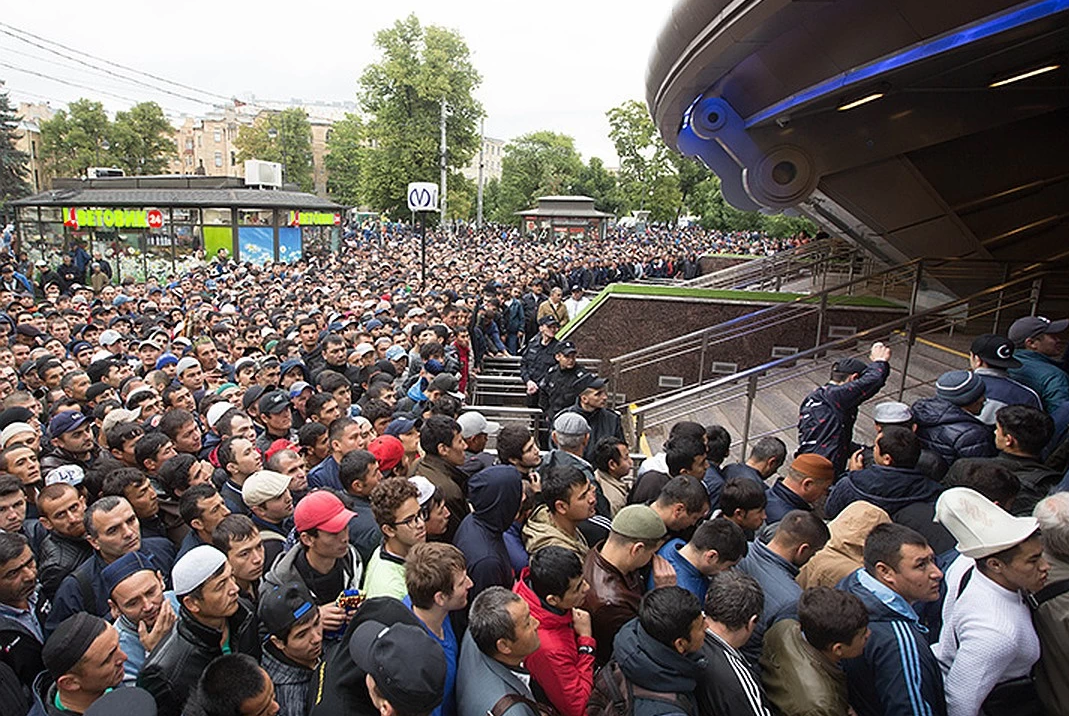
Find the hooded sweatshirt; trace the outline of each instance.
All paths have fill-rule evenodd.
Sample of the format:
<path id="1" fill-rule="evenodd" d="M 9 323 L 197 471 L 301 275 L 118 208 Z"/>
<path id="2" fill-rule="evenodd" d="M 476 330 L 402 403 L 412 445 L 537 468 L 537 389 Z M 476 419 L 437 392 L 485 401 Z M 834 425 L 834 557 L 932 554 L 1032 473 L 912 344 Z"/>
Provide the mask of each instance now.
<path id="1" fill-rule="evenodd" d="M 915 469 L 878 465 L 873 465 L 867 468 L 850 473 L 836 483 L 830 492 L 825 505 L 825 515 L 832 519 L 849 504 L 858 500 L 864 500 L 886 511 L 891 516 L 901 509 L 918 502 L 934 503 L 943 490 L 942 486 Z"/>
<path id="2" fill-rule="evenodd" d="M 688 712 L 696 712 L 694 691 L 697 686 L 697 679 L 704 669 L 705 661 L 699 652 L 686 656 L 656 640 L 646 632 L 637 618 L 625 624 L 614 639 L 613 657 L 628 680 L 638 686 L 652 691 L 679 695 L 681 704 L 690 705 Z M 649 716 L 679 713 L 681 709 L 664 701 L 639 698 L 634 699 L 634 716 Z"/>
<path id="3" fill-rule="evenodd" d="M 510 465 L 496 465 L 476 473 L 468 483 L 469 501 L 473 511 L 461 522 L 453 542 L 465 555 L 468 573 L 474 584 L 469 593 L 469 603 L 486 588 L 497 585 L 509 589 L 513 586 L 514 576 L 508 551 L 503 536 L 515 519 L 522 500 L 522 478 L 518 470 Z"/>
<path id="4" fill-rule="evenodd" d="M 827 544 L 820 550 L 802 567 L 796 580 L 803 589 L 824 586 L 833 588 L 844 578 L 863 566 L 863 547 L 866 537 L 876 525 L 891 522 L 889 515 L 882 509 L 862 500 L 848 504 L 828 525 L 831 536 Z"/>
<path id="5" fill-rule="evenodd" d="M 583 558 L 590 548 L 581 532 L 577 528 L 572 536 L 563 532 L 554 521 L 547 505 L 539 505 L 531 515 L 523 529 L 523 534 L 526 551 L 531 554 L 543 547 L 550 546 L 559 546 L 574 552 Z"/>

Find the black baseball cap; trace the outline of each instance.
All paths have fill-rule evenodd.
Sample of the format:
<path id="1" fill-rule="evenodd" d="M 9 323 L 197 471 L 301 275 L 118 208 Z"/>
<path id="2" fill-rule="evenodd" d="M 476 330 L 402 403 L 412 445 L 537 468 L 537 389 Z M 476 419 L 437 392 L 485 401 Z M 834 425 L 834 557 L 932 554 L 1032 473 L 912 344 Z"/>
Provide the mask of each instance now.
<path id="1" fill-rule="evenodd" d="M 580 392 L 590 389 L 599 390 L 606 386 L 606 381 L 595 374 L 587 372 L 577 383 L 577 387 Z"/>
<path id="2" fill-rule="evenodd" d="M 399 713 L 426 713 L 438 706 L 443 699 L 446 671 L 445 654 L 421 627 L 399 623 L 388 626 L 376 621 L 368 621 L 361 624 L 354 630 L 349 645 L 350 656 L 359 668 L 372 676 L 380 693 Z"/>
<path id="3" fill-rule="evenodd" d="M 565 354 L 577 353 L 577 348 L 573 342 L 569 340 L 567 340 L 560 343 L 557 348 L 556 353 Z"/>
<path id="4" fill-rule="evenodd" d="M 1021 367 L 1020 361 L 1013 356 L 1014 350 L 1014 344 L 1007 338 L 993 334 L 983 334 L 975 339 L 970 348 L 970 352 L 992 367 L 1006 369 Z"/>
<path id="5" fill-rule="evenodd" d="M 539 325 L 560 325 L 558 320 L 555 316 L 551 315 L 547 315 L 537 321 Z"/>
<path id="6" fill-rule="evenodd" d="M 850 357 L 836 361 L 833 367 L 833 370 L 840 373 L 844 373 L 848 375 L 855 374 L 859 374 L 867 370 L 868 364 L 857 358 Z"/>
<path id="7" fill-rule="evenodd" d="M 261 623 L 271 635 L 278 636 L 288 634 L 289 630 L 308 613 L 316 609 L 312 595 L 304 584 L 297 582 L 292 582 L 282 585 L 277 585 L 261 593 L 258 610 L 258 616 Z"/>
<path id="8" fill-rule="evenodd" d="M 279 390 L 275 390 L 265 394 L 259 399 L 259 409 L 262 414 L 276 414 L 288 408 L 290 404 L 289 396 L 284 392 Z"/>
<path id="9" fill-rule="evenodd" d="M 263 386 L 257 385 L 253 385 L 248 388 L 243 396 L 242 403 L 243 409 L 247 411 L 251 407 L 263 396 L 265 389 Z"/>

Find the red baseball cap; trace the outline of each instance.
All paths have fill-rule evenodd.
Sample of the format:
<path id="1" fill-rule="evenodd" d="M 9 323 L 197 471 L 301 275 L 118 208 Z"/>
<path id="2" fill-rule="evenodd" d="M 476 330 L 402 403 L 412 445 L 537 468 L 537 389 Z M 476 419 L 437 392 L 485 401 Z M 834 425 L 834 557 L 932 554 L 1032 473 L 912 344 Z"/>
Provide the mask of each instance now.
<path id="1" fill-rule="evenodd" d="M 290 450 L 295 452 L 299 452 L 301 446 L 286 439 L 277 439 L 271 443 L 264 455 L 264 460 L 270 460 L 274 455 L 283 450 Z"/>
<path id="2" fill-rule="evenodd" d="M 387 472 L 391 470 L 401 462 L 405 451 L 403 443 L 396 437 L 391 435 L 382 435 L 372 440 L 366 449 L 373 454 L 377 460 L 382 471 Z"/>
<path id="3" fill-rule="evenodd" d="M 299 501 L 294 511 L 295 527 L 298 533 L 316 528 L 332 534 L 338 533 L 347 528 L 349 521 L 356 516 L 354 512 L 348 510 L 337 496 L 326 490 L 319 490 L 311 493 Z"/>

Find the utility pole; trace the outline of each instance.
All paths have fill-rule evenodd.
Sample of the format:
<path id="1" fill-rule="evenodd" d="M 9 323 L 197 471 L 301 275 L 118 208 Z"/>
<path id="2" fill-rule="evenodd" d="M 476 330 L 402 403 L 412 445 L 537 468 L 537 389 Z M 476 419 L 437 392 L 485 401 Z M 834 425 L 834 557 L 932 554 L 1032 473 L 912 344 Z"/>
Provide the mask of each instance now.
<path id="1" fill-rule="evenodd" d="M 478 172 L 477 197 L 477 228 L 482 228 L 483 224 L 483 199 L 484 177 L 484 150 L 485 142 L 484 121 L 480 120 L 480 142 Z"/>
<path id="2" fill-rule="evenodd" d="M 448 234 L 446 226 L 447 216 L 447 159 L 446 126 L 447 103 L 444 97 L 441 102 L 440 139 L 441 150 L 440 157 L 440 205 L 442 228 Z"/>

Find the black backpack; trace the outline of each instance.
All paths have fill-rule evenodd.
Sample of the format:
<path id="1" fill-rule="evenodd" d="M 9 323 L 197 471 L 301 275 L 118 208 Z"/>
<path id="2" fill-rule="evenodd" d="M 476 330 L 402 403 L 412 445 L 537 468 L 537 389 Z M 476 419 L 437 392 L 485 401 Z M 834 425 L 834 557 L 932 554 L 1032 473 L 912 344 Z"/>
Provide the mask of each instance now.
<path id="1" fill-rule="evenodd" d="M 586 716 L 633 716 L 635 699 L 657 701 L 672 706 L 675 710 L 693 716 L 694 710 L 688 699 L 678 693 L 655 692 L 636 685 L 628 680 L 615 660 L 610 660 L 606 665 L 599 669 L 595 675 L 592 691 L 586 707 Z"/>

